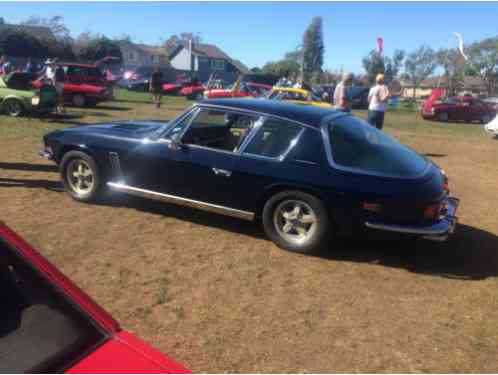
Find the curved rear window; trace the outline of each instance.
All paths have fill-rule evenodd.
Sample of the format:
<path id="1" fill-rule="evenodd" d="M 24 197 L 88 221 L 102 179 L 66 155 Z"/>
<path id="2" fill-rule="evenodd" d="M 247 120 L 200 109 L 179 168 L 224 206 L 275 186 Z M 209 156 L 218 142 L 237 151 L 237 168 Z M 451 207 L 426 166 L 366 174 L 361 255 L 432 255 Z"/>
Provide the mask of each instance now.
<path id="1" fill-rule="evenodd" d="M 333 163 L 340 168 L 352 169 L 359 172 L 382 176 L 402 178 L 414 178 L 422 175 L 427 166 L 427 161 L 415 152 L 388 135 L 365 122 L 353 116 L 346 116 L 333 121 L 328 129 Z"/>

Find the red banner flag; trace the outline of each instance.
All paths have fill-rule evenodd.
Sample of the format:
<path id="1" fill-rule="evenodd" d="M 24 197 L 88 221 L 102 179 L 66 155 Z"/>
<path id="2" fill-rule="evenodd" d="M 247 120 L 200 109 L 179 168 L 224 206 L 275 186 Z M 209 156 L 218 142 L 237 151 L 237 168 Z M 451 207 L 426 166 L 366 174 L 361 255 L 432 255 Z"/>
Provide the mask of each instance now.
<path id="1" fill-rule="evenodd" d="M 379 37 L 377 37 L 377 50 L 379 54 L 382 54 L 383 48 L 383 38 Z"/>

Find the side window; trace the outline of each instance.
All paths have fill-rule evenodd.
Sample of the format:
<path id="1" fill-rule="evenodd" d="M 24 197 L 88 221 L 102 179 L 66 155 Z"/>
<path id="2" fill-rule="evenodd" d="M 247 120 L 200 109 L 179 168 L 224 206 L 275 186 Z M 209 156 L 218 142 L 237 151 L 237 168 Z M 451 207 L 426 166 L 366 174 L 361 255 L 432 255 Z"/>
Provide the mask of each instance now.
<path id="1" fill-rule="evenodd" d="M 282 156 L 293 144 L 303 128 L 296 124 L 272 119 L 268 119 L 258 131 L 258 132 L 248 145 L 244 152 L 250 154 L 258 155 L 273 158 Z"/>
<path id="2" fill-rule="evenodd" d="M 233 152 L 237 152 L 240 146 L 252 127 L 259 121 L 258 117 L 251 116 L 243 114 L 219 110 L 205 109 L 201 109 L 193 120 L 190 126 L 182 138 L 182 142 L 186 144 L 195 145 L 221 150 Z"/>
<path id="3" fill-rule="evenodd" d="M 197 110 L 193 110 L 185 116 L 178 122 L 175 124 L 171 130 L 169 130 L 165 138 L 166 139 L 170 139 L 175 142 L 179 142 L 180 140 L 181 135 L 186 127 L 187 127 L 191 120 L 194 116 Z"/>

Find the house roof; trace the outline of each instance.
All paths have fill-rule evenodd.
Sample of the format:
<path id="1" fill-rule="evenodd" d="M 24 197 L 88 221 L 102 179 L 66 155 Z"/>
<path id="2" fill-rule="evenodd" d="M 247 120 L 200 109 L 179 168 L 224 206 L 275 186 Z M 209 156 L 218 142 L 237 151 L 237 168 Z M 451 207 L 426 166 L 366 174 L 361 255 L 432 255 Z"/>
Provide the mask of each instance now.
<path id="1" fill-rule="evenodd" d="M 4 32 L 13 31 L 17 31 L 24 32 L 38 39 L 45 40 L 55 40 L 55 37 L 49 27 L 43 26 L 22 25 L 10 24 L 0 24 L 0 34 Z"/>
<path id="2" fill-rule="evenodd" d="M 230 60 L 231 64 L 233 64 L 236 69 L 241 73 L 246 74 L 250 73 L 250 71 L 248 67 L 243 64 L 240 60 Z"/>
<path id="3" fill-rule="evenodd" d="M 165 54 L 161 49 L 161 47 L 135 43 L 129 41 L 123 40 L 117 42 L 120 47 L 126 46 L 126 47 L 134 50 L 139 52 L 157 55 L 160 55 Z"/>

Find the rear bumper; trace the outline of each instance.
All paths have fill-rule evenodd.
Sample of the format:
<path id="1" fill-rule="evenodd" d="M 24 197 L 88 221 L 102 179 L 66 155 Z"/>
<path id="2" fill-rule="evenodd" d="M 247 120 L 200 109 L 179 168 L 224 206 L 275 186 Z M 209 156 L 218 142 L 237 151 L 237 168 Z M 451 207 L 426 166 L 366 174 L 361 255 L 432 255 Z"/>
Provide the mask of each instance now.
<path id="1" fill-rule="evenodd" d="M 418 225 L 401 225 L 372 222 L 366 222 L 365 225 L 369 228 L 383 231 L 394 232 L 410 235 L 417 235 L 429 240 L 439 241 L 443 241 L 447 239 L 449 235 L 453 233 L 458 220 L 456 213 L 459 205 L 459 201 L 457 198 L 450 197 L 446 198 L 447 207 L 443 218 L 436 223 L 428 226 Z"/>

